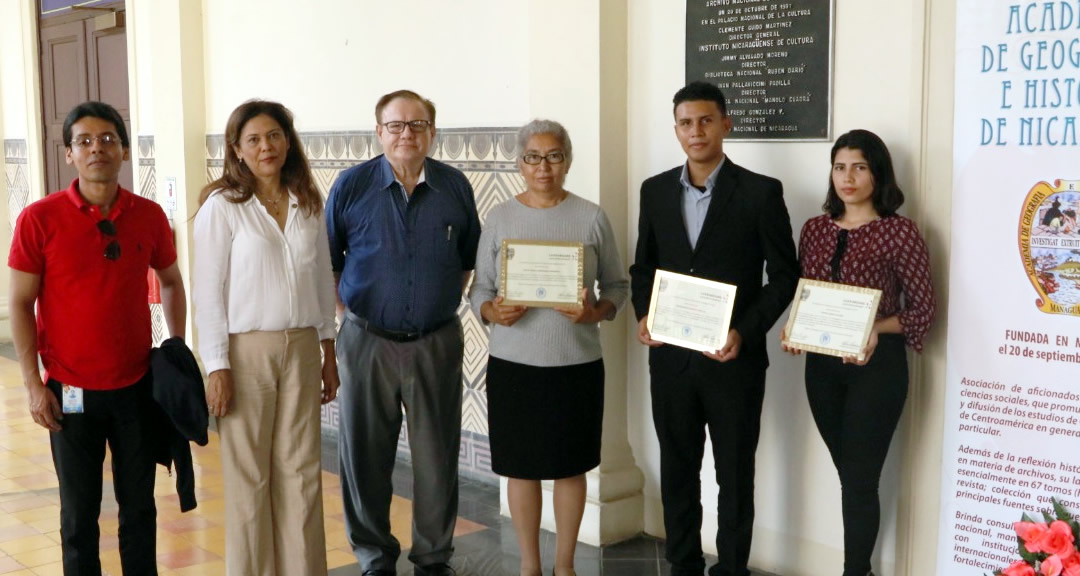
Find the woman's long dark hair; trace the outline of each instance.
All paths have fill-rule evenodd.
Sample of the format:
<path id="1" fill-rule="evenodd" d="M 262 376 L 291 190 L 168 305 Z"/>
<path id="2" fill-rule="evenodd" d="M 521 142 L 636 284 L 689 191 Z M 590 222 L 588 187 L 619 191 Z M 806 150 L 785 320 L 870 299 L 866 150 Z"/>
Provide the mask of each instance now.
<path id="1" fill-rule="evenodd" d="M 226 128 L 224 166 L 222 176 L 202 189 L 199 199 L 200 206 L 217 190 L 227 191 L 226 198 L 229 202 L 240 203 L 248 201 L 258 188 L 255 177 L 247 166 L 241 162 L 236 152 L 244 126 L 255 117 L 265 115 L 275 120 L 285 133 L 289 146 L 285 162 L 281 171 L 281 185 L 297 196 L 299 209 L 307 216 L 322 213 L 323 199 L 315 183 L 307 160 L 295 129 L 292 114 L 285 106 L 276 102 L 254 99 L 242 104 L 231 113 Z"/>
<path id="2" fill-rule="evenodd" d="M 841 135 L 836 141 L 832 149 L 830 159 L 830 175 L 827 196 L 822 208 L 835 220 L 845 213 L 845 205 L 836 192 L 832 177 L 831 169 L 839 150 L 846 148 L 860 151 L 868 163 L 873 180 L 872 203 L 878 215 L 883 218 L 894 215 L 904 201 L 904 196 L 896 181 L 891 156 L 884 142 L 874 133 L 866 130 L 856 129 Z"/>

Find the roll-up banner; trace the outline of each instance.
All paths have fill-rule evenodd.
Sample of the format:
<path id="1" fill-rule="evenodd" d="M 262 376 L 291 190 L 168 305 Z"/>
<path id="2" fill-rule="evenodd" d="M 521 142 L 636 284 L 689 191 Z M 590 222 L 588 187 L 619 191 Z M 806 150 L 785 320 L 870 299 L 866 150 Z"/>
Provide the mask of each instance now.
<path id="1" fill-rule="evenodd" d="M 940 542 L 937 575 L 982 576 L 1018 560 L 1017 539 L 1011 525 L 1024 513 L 1051 508 L 1051 497 L 1080 513 L 1080 150 L 1077 121 L 1080 111 L 1080 1 L 957 0 L 957 43 L 955 79 L 954 174 L 947 352 L 948 356 Z"/>

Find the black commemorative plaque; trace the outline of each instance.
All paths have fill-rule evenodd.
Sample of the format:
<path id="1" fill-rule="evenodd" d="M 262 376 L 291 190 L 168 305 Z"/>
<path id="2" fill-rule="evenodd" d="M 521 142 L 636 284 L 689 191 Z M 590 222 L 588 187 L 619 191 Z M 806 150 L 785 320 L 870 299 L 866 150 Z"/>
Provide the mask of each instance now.
<path id="1" fill-rule="evenodd" d="M 832 37 L 833 0 L 687 0 L 686 81 L 708 81 L 720 87 L 726 96 L 733 127 L 728 139 L 755 140 L 830 140 Z"/>

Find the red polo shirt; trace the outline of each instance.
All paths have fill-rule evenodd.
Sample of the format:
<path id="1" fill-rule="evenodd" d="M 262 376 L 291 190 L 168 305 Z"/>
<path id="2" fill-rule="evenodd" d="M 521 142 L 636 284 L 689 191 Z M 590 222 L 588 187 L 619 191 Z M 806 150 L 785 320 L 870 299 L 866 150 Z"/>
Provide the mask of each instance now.
<path id="1" fill-rule="evenodd" d="M 116 237 L 108 237 L 98 229 L 97 222 L 103 218 L 98 208 L 84 200 L 78 192 L 76 178 L 68 189 L 33 203 L 22 211 L 17 221 L 8 262 L 9 268 L 41 276 L 41 286 L 37 301 L 37 341 L 39 353 L 48 378 L 87 389 L 106 390 L 126 387 L 136 382 L 148 371 L 152 334 L 147 278 L 148 267 L 163 269 L 175 263 L 176 253 L 166 215 L 157 204 L 121 188 L 107 218 L 114 222 Z M 114 239 L 120 243 L 120 255 L 115 261 L 104 258 L 107 245 Z"/>

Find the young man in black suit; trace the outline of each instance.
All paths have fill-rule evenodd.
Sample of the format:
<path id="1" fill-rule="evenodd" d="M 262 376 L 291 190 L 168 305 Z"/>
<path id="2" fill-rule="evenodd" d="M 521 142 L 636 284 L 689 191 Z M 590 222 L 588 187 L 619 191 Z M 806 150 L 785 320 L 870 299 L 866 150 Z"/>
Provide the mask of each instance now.
<path id="1" fill-rule="evenodd" d="M 685 164 L 647 179 L 641 186 L 638 242 L 632 275 L 632 300 L 639 322 L 638 339 L 649 348 L 653 416 L 661 449 L 661 489 L 667 535 L 666 558 L 672 565 L 672 575 L 701 575 L 705 566 L 700 540 L 702 516 L 700 472 L 707 426 L 711 440 L 719 489 L 717 546 L 719 562 L 709 570 L 710 576 L 747 576 L 754 514 L 754 470 L 767 365 L 766 333 L 792 300 L 799 273 L 790 220 L 783 198 L 781 181 L 738 167 L 723 153 L 723 141 L 732 127 L 723 93 L 714 85 L 696 81 L 679 90 L 674 97 L 675 132 L 688 158 Z M 646 324 L 655 270 L 662 269 L 738 286 L 727 343 L 715 352 L 702 353 L 653 341 Z M 762 285 L 763 266 L 769 281 Z"/>

